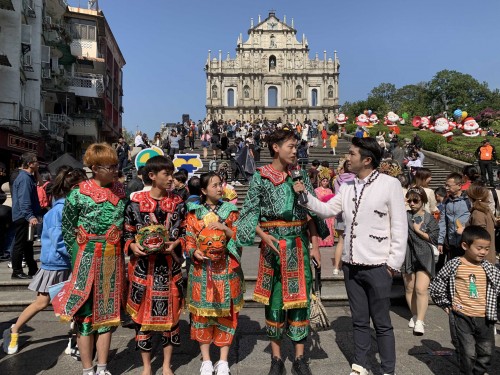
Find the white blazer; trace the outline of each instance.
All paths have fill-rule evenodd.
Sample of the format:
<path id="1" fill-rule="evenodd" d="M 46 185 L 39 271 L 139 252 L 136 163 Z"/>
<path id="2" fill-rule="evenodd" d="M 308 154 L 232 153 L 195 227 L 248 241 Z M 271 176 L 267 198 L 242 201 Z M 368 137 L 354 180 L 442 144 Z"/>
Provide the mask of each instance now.
<path id="1" fill-rule="evenodd" d="M 408 230 L 408 226 L 403 191 L 399 181 L 395 178 L 375 171 L 364 181 L 374 180 L 366 185 L 357 208 L 355 204 L 355 184 L 360 181 L 358 179 L 342 185 L 338 194 L 327 202 L 322 202 L 308 193 L 308 201 L 306 208 L 323 218 L 333 217 L 343 211 L 346 228 L 344 232 L 344 243 L 342 261 L 350 264 L 361 265 L 380 265 L 385 264 L 394 270 L 399 270 L 403 263 L 406 253 Z M 358 184 L 358 197 L 361 189 Z"/>

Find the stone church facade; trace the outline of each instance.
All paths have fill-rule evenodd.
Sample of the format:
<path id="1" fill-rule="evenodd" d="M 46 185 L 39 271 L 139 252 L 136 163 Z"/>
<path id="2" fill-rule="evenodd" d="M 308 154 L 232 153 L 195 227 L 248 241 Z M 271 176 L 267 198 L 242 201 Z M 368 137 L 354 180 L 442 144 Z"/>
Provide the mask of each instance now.
<path id="1" fill-rule="evenodd" d="M 275 120 L 279 118 L 284 121 L 324 120 L 333 121 L 339 106 L 339 70 L 340 64 L 335 50 L 333 58 L 327 58 L 327 52 L 323 50 L 323 59 L 320 61 L 318 54 L 310 60 L 308 41 L 303 34 L 301 42 L 297 38 L 297 31 L 294 27 L 293 18 L 290 26 L 286 21 L 286 16 L 281 22 L 276 16 L 274 12 L 270 12 L 267 18 L 254 25 L 252 19 L 247 41 L 243 42 L 242 34 L 238 38 L 235 58 L 231 60 L 229 52 L 224 60 L 220 49 L 217 57 L 212 58 L 210 50 L 205 68 L 206 74 L 206 101 L 207 119 L 252 121 L 259 119 Z"/>

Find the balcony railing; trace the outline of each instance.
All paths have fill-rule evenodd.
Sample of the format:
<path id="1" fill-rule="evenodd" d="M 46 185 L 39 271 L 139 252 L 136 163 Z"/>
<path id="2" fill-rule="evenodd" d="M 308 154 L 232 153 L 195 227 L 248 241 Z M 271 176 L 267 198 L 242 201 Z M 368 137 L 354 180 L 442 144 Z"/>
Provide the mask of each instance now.
<path id="1" fill-rule="evenodd" d="M 73 125 L 73 120 L 65 114 L 46 114 L 43 123 L 43 125 L 50 134 L 55 135 L 63 136 L 66 129 Z"/>
<path id="2" fill-rule="evenodd" d="M 76 73 L 72 76 L 67 76 L 69 90 L 73 92 L 79 96 L 98 97 L 102 96 L 104 92 L 104 88 L 103 75 L 99 74 L 83 73 Z"/>

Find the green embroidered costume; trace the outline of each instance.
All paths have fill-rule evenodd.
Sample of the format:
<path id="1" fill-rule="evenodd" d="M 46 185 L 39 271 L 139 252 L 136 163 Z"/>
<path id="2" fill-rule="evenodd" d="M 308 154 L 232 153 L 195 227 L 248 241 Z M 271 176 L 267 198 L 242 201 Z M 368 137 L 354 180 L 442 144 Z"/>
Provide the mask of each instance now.
<path id="1" fill-rule="evenodd" d="M 279 256 L 263 242 L 261 244 L 258 277 L 253 297 L 257 301 L 265 304 L 266 323 L 268 336 L 273 339 L 280 339 L 285 329 L 285 315 L 289 316 L 287 334 L 293 341 L 299 341 L 307 337 L 309 329 L 308 321 L 312 278 L 310 263 L 307 218 L 308 211 L 297 203 L 297 196 L 293 189 L 293 181 L 290 174 L 285 175 L 274 169 L 271 164 L 260 168 L 253 176 L 240 216 L 235 225 L 237 246 L 253 246 L 257 225 L 279 240 Z M 323 220 L 313 217 L 320 237 L 325 238 L 328 234 L 328 229 Z M 305 171 L 301 171 L 308 192 L 315 194 Z"/>
<path id="2" fill-rule="evenodd" d="M 73 269 L 71 278 L 54 300 L 54 308 L 64 321 L 74 318 L 82 335 L 92 334 L 95 330 L 100 333 L 109 331 L 109 327 L 120 325 L 120 307 L 123 293 L 124 259 L 121 247 L 122 228 L 124 217 L 125 194 L 122 184 L 116 183 L 108 188 L 99 186 L 93 179 L 81 183 L 67 196 L 62 219 L 63 235 L 66 246 L 72 258 Z"/>

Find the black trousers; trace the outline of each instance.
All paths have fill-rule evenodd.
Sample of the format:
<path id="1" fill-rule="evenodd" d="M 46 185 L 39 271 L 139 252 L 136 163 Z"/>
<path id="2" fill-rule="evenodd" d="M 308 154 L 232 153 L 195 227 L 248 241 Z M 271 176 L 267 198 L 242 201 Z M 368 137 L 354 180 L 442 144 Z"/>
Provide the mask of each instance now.
<path id="1" fill-rule="evenodd" d="M 493 169 L 493 161 L 487 161 L 479 160 L 478 162 L 480 169 L 481 177 L 484 183 L 486 183 L 487 182 L 486 177 L 486 172 L 488 175 L 489 185 L 493 187 L 494 186 Z"/>
<path id="2" fill-rule="evenodd" d="M 452 311 L 449 315 L 450 331 L 452 342 L 456 348 L 461 375 L 474 375 L 485 374 L 490 368 L 495 345 L 494 330 L 494 322 L 488 321 L 483 317 L 471 317 Z"/>
<path id="3" fill-rule="evenodd" d="M 376 334 L 376 338 L 380 356 L 382 370 L 384 374 L 394 374 L 396 357 L 394 333 L 390 317 L 390 295 L 392 284 L 392 278 L 385 266 L 357 266 L 344 263 L 343 268 L 345 285 L 351 311 L 355 352 L 353 363 L 366 368 L 368 364 L 368 354 L 371 347 L 371 338 L 370 317 L 373 322 Z"/>
<path id="4" fill-rule="evenodd" d="M 189 145 L 190 149 L 194 149 L 195 147 L 195 138 L 193 137 L 189 137 Z"/>
<path id="5" fill-rule="evenodd" d="M 37 272 L 38 268 L 37 264 L 34 259 L 33 241 L 27 241 L 29 226 L 29 222 L 24 219 L 19 219 L 14 221 L 15 235 L 15 240 L 12 255 L 11 257 L 13 274 L 23 273 L 22 263 L 23 255 L 28 267 L 28 274 L 33 275 Z"/>

